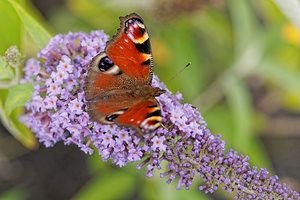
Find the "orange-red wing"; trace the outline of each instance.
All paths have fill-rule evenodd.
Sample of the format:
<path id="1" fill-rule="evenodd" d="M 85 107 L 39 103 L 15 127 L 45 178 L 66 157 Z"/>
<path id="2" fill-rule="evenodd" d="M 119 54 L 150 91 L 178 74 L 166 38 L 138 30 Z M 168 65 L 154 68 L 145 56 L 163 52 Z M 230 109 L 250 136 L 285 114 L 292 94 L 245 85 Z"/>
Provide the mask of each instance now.
<path id="1" fill-rule="evenodd" d="M 128 75 L 131 79 L 136 80 L 139 82 L 143 82 L 146 84 L 151 84 L 152 76 L 152 59 L 151 48 L 150 44 L 149 37 L 147 30 L 143 21 L 139 16 L 133 13 L 125 17 L 120 17 L 121 25 L 116 35 L 108 42 L 105 50 L 108 56 L 113 62 L 113 63 L 119 67 L 121 71 Z"/>
<path id="2" fill-rule="evenodd" d="M 140 102 L 136 104 L 128 109 L 116 119 L 116 123 L 123 125 L 135 127 L 139 128 L 141 131 L 145 133 L 153 131 L 158 128 L 161 124 L 161 120 L 162 120 L 160 107 L 157 101 L 153 98 L 145 101 Z"/>

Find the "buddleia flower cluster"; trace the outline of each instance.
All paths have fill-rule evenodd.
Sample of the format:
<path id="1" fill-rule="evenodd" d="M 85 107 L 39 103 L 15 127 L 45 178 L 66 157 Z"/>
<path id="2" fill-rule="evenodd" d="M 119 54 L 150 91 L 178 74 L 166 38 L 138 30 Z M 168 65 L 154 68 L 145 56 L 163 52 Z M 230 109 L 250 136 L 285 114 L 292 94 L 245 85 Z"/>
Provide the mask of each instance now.
<path id="1" fill-rule="evenodd" d="M 231 149 L 225 152 L 225 141 L 221 140 L 221 135 L 212 135 L 201 115 L 192 105 L 180 103 L 184 97 L 178 92 L 173 95 L 159 79 L 154 75 L 152 86 L 167 90 L 157 98 L 161 106 L 164 127 L 159 128 L 155 132 L 138 137 L 135 131 L 129 128 L 122 128 L 115 125 L 103 125 L 89 120 L 89 116 L 86 110 L 86 102 L 83 89 L 84 81 L 88 66 L 94 56 L 104 50 L 106 42 L 109 37 L 102 31 L 94 31 L 89 34 L 85 33 L 69 33 L 65 35 L 57 35 L 51 39 L 47 46 L 38 53 L 36 58 L 29 59 L 24 68 L 24 77 L 21 82 L 32 82 L 34 89 L 31 100 L 26 104 L 27 113 L 19 119 L 28 126 L 35 134 L 39 141 L 47 147 L 51 147 L 61 140 L 65 145 L 74 144 L 87 154 L 92 154 L 95 148 L 104 161 L 112 160 L 112 162 L 121 167 L 125 166 L 128 162 L 138 162 L 136 169 L 147 168 L 147 177 L 152 177 L 155 169 L 161 171 L 160 177 L 165 178 L 167 183 L 177 181 L 176 189 L 184 188 L 189 189 L 195 176 L 200 176 L 205 183 L 198 188 L 206 193 L 212 193 L 220 187 L 230 193 L 236 192 L 235 199 L 300 199 L 300 195 L 284 184 L 279 184 L 277 176 L 269 176 L 268 170 L 251 167 L 248 162 L 249 157 L 241 155 Z M 161 167 L 163 162 L 167 163 L 165 170 Z"/>

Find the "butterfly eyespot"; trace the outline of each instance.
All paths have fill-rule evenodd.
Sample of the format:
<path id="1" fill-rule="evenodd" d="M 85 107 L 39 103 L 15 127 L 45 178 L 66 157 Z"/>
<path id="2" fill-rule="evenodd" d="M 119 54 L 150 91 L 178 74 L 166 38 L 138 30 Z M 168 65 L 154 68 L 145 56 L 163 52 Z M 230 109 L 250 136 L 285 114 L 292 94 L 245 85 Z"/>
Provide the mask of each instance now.
<path id="1" fill-rule="evenodd" d="M 117 114 L 109 114 L 111 115 L 107 115 L 105 119 L 110 122 L 114 122 L 119 115 Z"/>
<path id="2" fill-rule="evenodd" d="M 142 28 L 145 27 L 144 24 L 143 27 L 142 27 L 140 25 L 140 30 L 143 35 L 146 31 L 146 29 L 144 28 Z"/>
<path id="3" fill-rule="evenodd" d="M 128 28 L 129 24 L 136 24 L 142 28 L 145 29 L 145 27 L 143 23 L 140 19 L 136 18 L 130 18 L 132 19 L 128 19 L 125 23 L 125 27 Z"/>
<path id="4" fill-rule="evenodd" d="M 114 122 L 117 118 L 118 117 L 124 113 L 127 109 L 126 107 L 125 109 L 119 110 L 113 113 L 106 116 L 105 118 L 107 121 L 108 122 Z"/>
<path id="5" fill-rule="evenodd" d="M 100 71 L 101 72 L 106 74 L 109 75 L 117 76 L 122 74 L 123 73 L 118 66 L 114 64 L 114 63 L 106 54 L 102 52 L 96 56 L 95 62 L 92 62 L 92 66 L 93 66 L 97 67 Z M 98 64 L 94 64 L 97 63 L 98 61 Z"/>
<path id="6" fill-rule="evenodd" d="M 149 54 L 151 50 L 149 49 L 148 48 L 150 44 L 148 41 L 149 37 L 146 31 L 146 28 L 144 24 L 140 19 L 136 18 L 130 18 L 132 19 L 128 19 L 125 23 L 125 32 L 130 39 L 135 43 L 133 44 L 142 44 L 142 47 L 137 47 L 138 51 Z"/>
<path id="7" fill-rule="evenodd" d="M 100 71 L 103 72 L 104 72 L 110 69 L 114 64 L 107 56 L 105 57 L 103 57 L 100 61 L 98 66 Z"/>

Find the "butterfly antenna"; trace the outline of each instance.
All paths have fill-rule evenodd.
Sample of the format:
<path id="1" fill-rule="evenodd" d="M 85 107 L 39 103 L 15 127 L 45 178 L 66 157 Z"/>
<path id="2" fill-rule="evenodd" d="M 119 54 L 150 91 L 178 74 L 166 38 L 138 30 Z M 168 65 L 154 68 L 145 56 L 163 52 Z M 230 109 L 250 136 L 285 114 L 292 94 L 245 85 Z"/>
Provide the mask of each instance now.
<path id="1" fill-rule="evenodd" d="M 190 62 L 182 69 L 169 80 L 165 83 L 166 85 L 172 80 L 179 74 L 189 66 L 191 65 L 191 62 Z"/>
<path id="2" fill-rule="evenodd" d="M 166 127 L 166 126 L 161 123 L 161 126 L 168 131 L 170 130 Z"/>

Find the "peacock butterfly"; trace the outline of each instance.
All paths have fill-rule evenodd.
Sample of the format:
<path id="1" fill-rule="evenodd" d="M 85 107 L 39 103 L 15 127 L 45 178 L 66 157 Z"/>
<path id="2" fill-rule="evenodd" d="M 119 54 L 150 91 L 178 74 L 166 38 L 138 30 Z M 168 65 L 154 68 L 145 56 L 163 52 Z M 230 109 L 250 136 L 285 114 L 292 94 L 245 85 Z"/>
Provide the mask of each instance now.
<path id="1" fill-rule="evenodd" d="M 153 65 L 151 49 L 149 38 L 146 27 L 141 17 L 134 13 L 120 18 L 120 26 L 116 34 L 106 44 L 105 51 L 95 56 L 89 66 L 85 80 L 84 89 L 87 102 L 87 110 L 91 121 L 96 121 L 105 124 L 116 124 L 120 126 L 125 126 L 135 128 L 139 134 L 143 134 L 151 132 L 160 127 L 162 119 L 160 106 L 158 102 L 155 98 L 165 92 L 165 90 L 151 86 L 153 75 Z"/>

